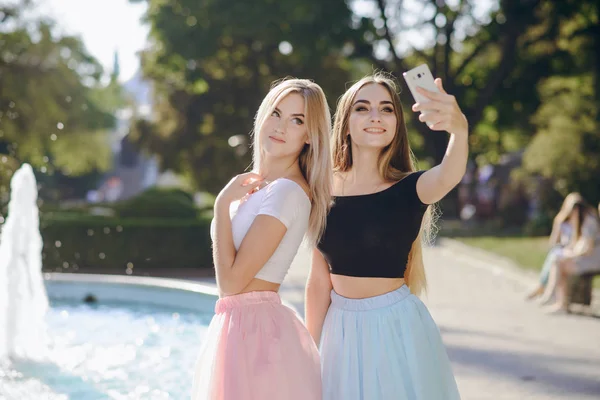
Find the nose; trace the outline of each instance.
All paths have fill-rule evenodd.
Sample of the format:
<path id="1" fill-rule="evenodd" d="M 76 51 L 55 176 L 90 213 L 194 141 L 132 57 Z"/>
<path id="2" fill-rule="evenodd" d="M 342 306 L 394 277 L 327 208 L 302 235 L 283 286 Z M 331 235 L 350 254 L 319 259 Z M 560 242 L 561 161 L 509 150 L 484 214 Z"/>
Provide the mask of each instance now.
<path id="1" fill-rule="evenodd" d="M 371 122 L 381 122 L 380 114 L 378 109 L 374 108 L 371 111 L 370 116 Z"/>
<path id="2" fill-rule="evenodd" d="M 285 123 L 286 123 L 283 118 L 281 118 L 278 123 L 276 127 L 275 128 L 276 132 L 281 133 L 283 134 L 285 131 Z"/>

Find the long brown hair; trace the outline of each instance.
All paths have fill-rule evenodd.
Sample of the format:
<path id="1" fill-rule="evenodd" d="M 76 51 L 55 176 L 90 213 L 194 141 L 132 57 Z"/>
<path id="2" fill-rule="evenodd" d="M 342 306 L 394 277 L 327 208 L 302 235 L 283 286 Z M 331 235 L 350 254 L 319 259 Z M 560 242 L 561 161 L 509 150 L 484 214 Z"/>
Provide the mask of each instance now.
<path id="1" fill-rule="evenodd" d="M 377 73 L 365 77 L 350 87 L 339 99 L 334 119 L 332 145 L 332 156 L 334 173 L 345 172 L 350 170 L 353 164 L 351 144 L 351 139 L 349 135 L 349 119 L 352 105 L 359 90 L 363 87 L 370 84 L 379 84 L 390 93 L 397 122 L 397 129 L 391 143 L 382 149 L 378 159 L 378 169 L 381 176 L 387 181 L 399 181 L 416 170 L 416 161 L 410 147 L 397 85 L 390 75 L 382 73 Z M 422 242 L 428 243 L 432 240 L 435 213 L 433 207 L 429 206 L 422 221 L 420 231 L 418 236 L 412 245 L 407 264 L 404 278 L 412 293 L 418 295 L 426 289 L 426 278 L 422 253 Z"/>

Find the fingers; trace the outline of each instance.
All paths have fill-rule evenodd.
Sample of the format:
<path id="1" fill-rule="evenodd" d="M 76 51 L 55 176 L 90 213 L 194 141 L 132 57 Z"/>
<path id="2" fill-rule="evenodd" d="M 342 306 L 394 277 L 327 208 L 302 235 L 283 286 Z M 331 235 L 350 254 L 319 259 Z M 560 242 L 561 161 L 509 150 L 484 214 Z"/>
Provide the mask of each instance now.
<path id="1" fill-rule="evenodd" d="M 447 101 L 448 94 L 431 91 L 419 86 L 417 86 L 416 90 L 421 94 L 427 98 L 431 100 L 440 101 Z"/>
<path id="2" fill-rule="evenodd" d="M 426 123 L 431 126 L 439 123 L 447 119 L 446 115 L 439 112 L 429 112 L 431 113 L 421 114 L 419 116 L 419 120 Z"/>
<path id="3" fill-rule="evenodd" d="M 452 107 L 450 104 L 445 103 L 437 101 L 429 101 L 422 103 L 416 103 L 412 106 L 412 110 L 416 112 L 419 111 L 450 111 Z"/>
<path id="4" fill-rule="evenodd" d="M 440 91 L 441 93 L 446 94 L 448 94 L 447 93 L 443 87 L 441 78 L 436 78 L 434 81 L 434 82 Z"/>
<path id="5" fill-rule="evenodd" d="M 438 131 L 450 131 L 450 126 L 448 122 L 446 121 L 442 121 L 434 124 L 428 124 L 428 126 L 431 130 Z"/>
<path id="6" fill-rule="evenodd" d="M 253 172 L 248 172 L 250 173 L 245 173 L 238 176 L 238 180 L 241 182 L 241 186 L 259 185 L 264 179 L 262 176 Z"/>
<path id="7" fill-rule="evenodd" d="M 242 182 L 241 186 L 248 189 L 250 191 L 251 191 L 259 187 L 263 182 L 262 178 L 261 180 L 254 180 L 250 181 Z"/>

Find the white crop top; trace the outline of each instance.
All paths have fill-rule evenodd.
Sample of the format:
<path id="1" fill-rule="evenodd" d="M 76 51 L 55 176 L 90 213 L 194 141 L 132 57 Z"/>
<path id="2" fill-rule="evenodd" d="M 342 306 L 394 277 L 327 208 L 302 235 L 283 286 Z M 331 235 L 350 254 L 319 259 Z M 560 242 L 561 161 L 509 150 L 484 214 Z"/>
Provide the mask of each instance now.
<path id="1" fill-rule="evenodd" d="M 279 178 L 251 195 L 240 205 L 240 201 L 232 203 L 230 210 L 230 215 L 232 223 L 232 232 L 235 249 L 239 250 L 241 243 L 257 215 L 267 215 L 275 217 L 285 225 L 287 230 L 276 250 L 260 271 L 256 274 L 255 278 L 278 284 L 282 283 L 297 252 L 307 230 L 311 209 L 311 203 L 306 193 L 296 182 L 285 178 Z M 214 232 L 214 223 L 211 229 L 211 238 Z"/>

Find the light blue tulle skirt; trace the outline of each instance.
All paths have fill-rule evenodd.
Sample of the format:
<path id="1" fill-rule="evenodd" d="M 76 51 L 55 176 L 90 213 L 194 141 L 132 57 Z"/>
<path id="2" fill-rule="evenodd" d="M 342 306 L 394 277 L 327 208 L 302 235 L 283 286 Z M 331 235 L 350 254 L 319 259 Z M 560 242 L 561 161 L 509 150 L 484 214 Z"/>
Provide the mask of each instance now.
<path id="1" fill-rule="evenodd" d="M 323 387 L 323 400 L 454 400 L 460 398 L 449 360 L 438 329 L 426 307 L 405 285 L 396 290 L 379 296 L 363 299 L 351 299 L 343 297 L 332 291 L 331 296 L 332 302 L 325 320 L 321 341 L 321 352 Z"/>

